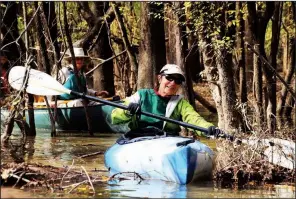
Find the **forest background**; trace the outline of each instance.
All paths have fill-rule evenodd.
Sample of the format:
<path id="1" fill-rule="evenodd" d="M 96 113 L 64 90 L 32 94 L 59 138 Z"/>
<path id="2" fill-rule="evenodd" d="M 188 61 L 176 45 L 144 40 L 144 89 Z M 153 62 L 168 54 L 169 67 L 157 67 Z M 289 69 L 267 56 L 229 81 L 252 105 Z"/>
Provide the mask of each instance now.
<path id="1" fill-rule="evenodd" d="M 90 2 L 83 1 L 71 2 L 0 2 L 1 47 L 1 53 L 5 52 L 8 56 L 11 67 L 18 65 L 27 65 L 50 74 L 55 74 L 54 66 L 61 69 L 64 52 L 68 49 L 73 52 L 73 46 L 82 47 L 91 58 L 88 68 L 87 76 L 90 86 L 97 90 L 106 90 L 112 95 L 118 94 L 123 98 L 131 95 L 139 88 L 153 88 L 157 72 L 167 63 L 173 63 L 178 65 L 186 72 L 186 83 L 182 92 L 196 109 L 195 99 L 211 111 L 218 114 L 218 126 L 230 133 L 245 132 L 266 132 L 270 135 L 281 134 L 287 130 L 291 132 L 295 131 L 295 74 L 296 2 L 239 2 L 111 2 L 104 2 L 100 1 Z M 210 104 L 202 94 L 192 88 L 202 82 L 208 85 L 208 95 L 212 97 L 214 104 Z"/>

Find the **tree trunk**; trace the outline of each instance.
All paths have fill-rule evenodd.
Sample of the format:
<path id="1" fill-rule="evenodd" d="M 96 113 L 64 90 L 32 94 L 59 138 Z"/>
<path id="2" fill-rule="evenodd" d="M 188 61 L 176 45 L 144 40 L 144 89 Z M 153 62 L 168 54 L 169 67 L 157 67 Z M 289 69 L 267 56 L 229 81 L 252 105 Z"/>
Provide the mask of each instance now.
<path id="1" fill-rule="evenodd" d="M 112 3 L 112 7 L 113 9 L 120 28 L 123 40 L 124 43 L 126 48 L 129 59 L 129 60 L 131 67 L 131 74 L 130 76 L 131 80 L 131 84 L 133 92 L 136 92 L 137 88 L 136 81 L 137 83 L 137 79 L 136 79 L 138 71 L 138 65 L 135 53 L 134 53 L 127 35 L 126 29 L 121 15 L 119 9 L 115 3 Z"/>
<path id="2" fill-rule="evenodd" d="M 245 53 L 245 58 L 246 82 L 248 88 L 250 88 L 252 87 L 253 73 L 254 68 L 253 63 L 254 65 L 254 59 L 253 57 L 254 55 L 252 51 L 248 49 L 247 45 L 243 45 L 243 46 Z M 245 19 L 247 20 L 243 20 L 244 22 L 244 27 L 243 25 L 244 33 L 244 41 L 249 44 L 253 44 L 252 33 L 249 24 L 249 20 Z"/>
<path id="3" fill-rule="evenodd" d="M 114 71 L 113 66 L 113 62 L 110 61 L 105 63 L 94 71 L 93 76 L 93 84 L 94 89 L 100 91 L 105 90 L 109 92 L 112 97 L 115 93 L 114 86 L 114 79 L 113 75 Z M 111 57 L 112 57 L 112 52 L 111 47 L 109 41 L 109 37 L 108 33 L 109 25 L 107 21 L 105 21 L 102 25 L 101 30 L 100 28 L 99 36 L 96 43 L 94 45 L 92 52 L 95 57 L 98 57 L 105 60 Z M 95 14 L 96 18 L 104 17 L 104 14 L 107 10 L 109 6 L 107 2 L 95 2 L 96 8 Z"/>
<path id="4" fill-rule="evenodd" d="M 33 106 L 34 100 L 34 96 L 32 94 L 28 94 L 28 103 L 27 101 L 28 110 L 29 122 L 30 130 L 28 135 L 31 136 L 36 136 L 36 129 L 35 125 L 34 110 Z"/>
<path id="5" fill-rule="evenodd" d="M 264 11 L 262 6 L 257 6 L 258 11 L 256 11 L 256 2 L 247 2 L 247 7 L 249 15 L 248 16 L 248 23 L 249 27 L 248 27 L 251 32 L 252 36 L 252 44 L 254 45 L 254 49 L 262 56 L 266 59 L 266 55 L 264 47 L 265 35 L 267 25 L 269 20 L 272 16 L 274 8 L 274 2 L 266 2 L 266 7 Z M 255 115 L 256 122 L 258 126 L 262 126 L 262 122 L 264 121 L 263 107 L 263 103 L 262 86 L 263 85 L 262 78 L 261 60 L 254 54 L 254 61 L 253 65 L 254 69 L 253 74 L 254 72 L 253 85 L 253 91 L 255 102 L 255 111 L 256 111 Z M 262 67 L 265 68 L 263 63 Z"/>
<path id="6" fill-rule="evenodd" d="M 258 57 L 254 54 L 253 59 L 254 59 L 253 64 L 254 69 L 253 70 L 253 94 L 255 102 L 254 106 L 255 108 L 255 120 L 257 125 L 260 126 L 261 126 L 263 119 L 262 120 L 263 114 L 263 92 L 262 83 L 263 85 L 262 76 L 262 70 L 260 66 L 259 66 L 261 62 L 260 61 Z M 259 51 L 259 49 L 258 45 L 255 45 L 254 48 L 257 51 Z"/>
<path id="7" fill-rule="evenodd" d="M 205 73 L 207 81 L 208 81 L 213 100 L 214 100 L 216 106 L 218 118 L 218 124 L 219 128 L 224 126 L 224 121 L 222 105 L 221 96 L 221 91 L 219 86 L 217 83 L 217 75 L 216 60 L 214 50 L 212 47 L 210 39 L 206 36 L 206 31 L 203 31 L 203 33 L 201 36 L 201 38 L 203 45 L 201 46 L 203 59 L 204 61 Z"/>
<path id="8" fill-rule="evenodd" d="M 255 102 L 254 104 L 255 112 L 255 119 L 257 126 L 261 126 L 262 122 L 263 110 L 263 97 L 262 92 L 263 94 L 262 85 L 262 76 L 261 63 L 259 58 L 254 53 L 253 58 L 253 94 Z M 250 30 L 252 39 L 252 44 L 254 45 L 254 49 L 258 52 L 259 52 L 259 50 L 258 33 L 260 31 L 256 31 L 257 25 L 258 21 L 256 19 L 257 15 L 256 14 L 256 3 L 252 2 L 248 2 L 247 4 L 248 8 L 248 14 L 249 12 L 248 19 L 248 25 L 249 25 L 248 29 Z"/>
<path id="9" fill-rule="evenodd" d="M 151 10 L 150 2 L 142 2 L 141 5 L 141 17 L 140 15 L 141 20 L 140 31 L 141 39 L 139 47 L 139 61 L 138 82 L 138 86 L 137 84 L 138 89 L 143 88 L 153 88 L 154 84 L 154 77 L 156 73 L 156 64 L 154 54 L 154 50 L 152 44 L 153 43 L 152 38 L 151 31 L 152 25 L 153 27 L 152 20 L 153 16 L 152 16 L 148 14 L 152 11 Z"/>
<path id="10" fill-rule="evenodd" d="M 150 15 L 151 12 L 155 13 L 159 13 L 163 6 L 158 6 L 149 2 L 141 2 L 141 39 L 139 49 L 139 59 L 138 82 L 138 88 L 153 88 L 155 83 L 155 78 L 156 74 L 160 71 L 161 67 L 165 65 L 166 60 L 165 59 L 165 48 L 164 27 L 164 23 L 163 19 L 157 19 Z"/>
<path id="11" fill-rule="evenodd" d="M 289 42 L 290 38 L 289 40 L 289 33 L 285 27 L 284 29 L 285 31 L 285 33 L 281 39 L 282 41 L 282 49 L 283 53 L 282 62 L 283 60 L 282 69 L 283 75 L 286 76 L 287 74 L 287 73 L 289 66 L 289 46 L 290 48 Z M 284 28 L 284 24 L 283 26 Z"/>
<path id="12" fill-rule="evenodd" d="M 72 39 L 69 32 L 69 28 L 67 18 L 67 11 L 66 2 L 63 2 L 63 6 L 64 16 L 63 20 L 64 24 L 65 33 L 67 41 L 68 46 L 71 54 L 72 60 L 72 64 L 74 67 L 74 72 L 77 80 L 81 79 L 79 78 L 78 77 L 78 73 L 76 65 L 74 52 L 73 48 Z M 84 98 L 83 101 L 83 105 L 85 112 L 88 128 L 88 130 L 91 136 L 93 136 L 92 128 L 91 123 L 91 119 L 89 116 L 86 100 Z M 81 93 L 83 91 L 82 88 L 81 83 L 80 81 L 76 81 L 78 82 L 78 86 Z"/>
<path id="13" fill-rule="evenodd" d="M 245 35 L 244 34 L 243 26 L 244 28 L 244 21 L 243 19 L 241 10 L 242 8 L 241 2 L 236 2 L 236 18 L 238 22 L 236 29 L 236 49 L 238 52 L 237 60 L 239 72 L 239 85 L 240 103 L 246 103 L 247 101 L 247 90 L 246 79 L 245 60 L 245 56 L 244 39 L 243 39 Z"/>
<path id="14" fill-rule="evenodd" d="M 288 125 L 290 126 L 294 125 L 294 126 L 294 130 L 296 125 L 295 120 L 296 116 L 295 111 L 295 106 L 296 108 L 295 103 L 296 103 L 295 99 L 292 96 L 292 94 L 289 94 L 287 98 L 287 102 L 284 110 L 284 114 L 286 118 L 287 122 Z M 292 112 L 293 108 L 294 110 L 294 119 L 291 117 L 293 117 Z M 295 87 L 294 85 L 294 89 L 295 91 Z M 294 84 L 295 86 L 295 81 Z M 294 124 L 293 123 L 294 121 Z"/>
<path id="15" fill-rule="evenodd" d="M 167 4 L 168 11 L 167 16 L 170 17 L 168 21 L 170 21 L 166 26 L 167 35 L 169 37 L 166 48 L 167 60 L 168 63 L 177 64 L 184 71 L 186 79 L 186 85 L 183 86 L 182 93 L 185 99 L 188 99 L 191 105 L 196 109 L 195 100 L 192 82 L 191 77 L 190 68 L 186 66 L 185 59 L 185 53 L 188 48 L 187 47 L 188 42 L 184 35 L 185 30 L 186 32 L 186 27 L 179 24 L 185 23 L 185 12 L 181 8 L 183 3 L 179 2 L 173 2 L 171 7 Z"/>
<path id="16" fill-rule="evenodd" d="M 165 9 L 166 11 L 163 16 L 169 20 L 165 20 L 165 25 L 164 23 L 165 31 L 166 49 L 166 63 L 171 64 L 175 64 L 176 62 L 176 51 L 175 47 L 176 39 L 174 34 L 172 30 L 174 30 L 176 25 L 175 26 L 174 20 L 172 20 L 174 17 L 174 12 L 172 8 L 172 5 L 168 3 L 165 3 Z"/>
<path id="17" fill-rule="evenodd" d="M 296 65 L 295 58 L 295 53 L 296 39 L 292 40 L 288 43 L 288 46 L 291 46 L 289 54 L 290 59 L 289 60 L 287 72 L 285 78 L 285 82 L 289 85 L 291 85 L 291 83 L 293 76 L 295 73 L 295 63 Z M 281 118 L 283 117 L 283 113 L 286 102 L 288 91 L 286 86 L 283 86 L 281 90 L 281 94 L 277 108 L 277 116 Z"/>
<path id="18" fill-rule="evenodd" d="M 28 109 L 27 107 L 29 121 L 29 125 L 30 125 L 28 133 L 29 136 L 36 136 L 36 129 L 35 124 L 34 111 L 33 106 L 34 100 L 34 96 L 31 94 L 27 93 L 28 97 L 27 105 Z M 27 9 L 25 5 L 25 2 L 22 3 L 24 23 L 24 27 L 27 27 Z M 28 32 L 26 32 L 25 35 L 25 46 L 27 50 L 29 46 L 29 41 Z M 26 52 L 26 61 L 25 66 L 27 66 L 27 64 L 31 64 L 33 62 L 28 63 L 28 52 Z"/>
<path id="19" fill-rule="evenodd" d="M 217 113 L 217 109 L 204 98 L 197 92 L 195 91 L 194 92 L 196 101 L 197 100 L 206 108 L 211 112 L 213 113 Z"/>
<path id="20" fill-rule="evenodd" d="M 78 2 L 78 9 L 83 18 L 85 19 L 89 26 L 89 30 L 78 45 L 89 52 L 94 57 L 100 58 L 105 60 L 112 57 L 112 47 L 110 46 L 109 29 L 109 24 L 114 20 L 115 16 L 113 11 L 110 6 L 108 2 L 94 2 L 94 11 L 91 10 L 89 6 L 89 2 Z M 93 82 L 87 84 L 92 86 L 94 89 L 99 91 L 104 90 L 108 91 L 111 95 L 115 95 L 114 80 L 113 74 L 114 72 L 114 67 L 112 61 L 105 63 L 93 71 L 93 76 L 89 79 Z M 98 62 L 94 61 L 94 65 L 100 64 Z M 93 43 L 89 41 L 94 41 Z"/>
<path id="21" fill-rule="evenodd" d="M 43 71 L 44 71 L 48 74 L 50 74 L 50 64 L 47 52 L 47 48 L 45 40 L 45 36 L 43 33 L 43 29 L 41 20 L 41 16 L 40 12 L 41 12 L 39 9 L 39 14 L 37 14 L 35 20 L 36 28 L 38 43 L 40 47 L 40 53 L 41 63 L 43 64 L 38 65 L 38 70 Z M 38 7 L 38 2 L 34 2 L 35 11 Z"/>
<path id="22" fill-rule="evenodd" d="M 11 111 L 9 116 L 7 120 L 6 119 L 6 124 L 5 129 L 2 135 L 1 136 L 1 142 L 2 144 L 7 143 L 11 135 L 14 125 L 14 121 L 16 110 L 14 109 L 15 110 Z"/>
<path id="23" fill-rule="evenodd" d="M 49 31 L 50 36 L 54 51 L 53 55 L 54 57 L 54 62 L 57 68 L 56 74 L 58 78 L 58 72 L 62 67 L 60 57 L 61 59 L 60 47 L 58 41 L 58 33 L 57 22 L 57 18 L 55 10 L 55 2 L 43 2 L 44 12 L 45 16 L 47 16 L 48 25 Z M 55 124 L 57 113 L 57 104 L 55 107 L 53 117 L 48 104 L 48 112 L 50 116 L 52 127 L 51 132 L 51 136 L 54 137 L 56 136 L 56 129 Z M 56 104 L 57 99 L 57 96 L 53 96 L 53 100 L 54 100 Z M 46 96 L 45 99 L 46 103 L 48 103 Z"/>
<path id="24" fill-rule="evenodd" d="M 43 2 L 43 6 L 44 14 L 48 22 L 47 27 L 49 28 L 50 38 L 52 43 L 50 44 L 53 45 L 54 53 L 54 61 L 57 66 L 58 69 L 61 69 L 61 64 L 60 60 L 61 56 L 59 43 L 58 38 L 58 37 L 57 18 L 55 10 L 55 2 Z"/>
<path id="25" fill-rule="evenodd" d="M 229 132 L 233 132 L 238 130 L 240 119 L 235 107 L 237 97 L 236 95 L 233 74 L 232 54 L 228 51 L 227 47 L 221 47 L 221 49 L 218 49 L 216 57 L 218 71 L 219 77 L 219 83 L 221 91 L 222 108 L 224 120 L 224 124 L 222 128 Z M 235 35 L 235 26 L 227 27 L 223 26 L 219 29 L 221 30 L 220 36 L 220 40 L 225 35 L 231 38 Z M 222 13 L 220 18 L 221 24 L 227 24 L 227 20 L 226 22 L 225 19 L 230 20 L 234 20 L 234 16 L 227 16 L 227 10 Z M 228 10 L 235 10 L 235 3 L 228 3 Z"/>
<path id="26" fill-rule="evenodd" d="M 268 128 L 270 133 L 273 135 L 275 130 L 276 130 L 276 75 L 268 67 L 264 67 L 265 69 L 265 73 L 267 80 L 267 87 L 268 105 L 266 114 Z M 276 2 L 275 5 L 275 9 L 274 14 L 272 20 L 272 32 L 271 51 L 270 55 L 271 59 L 271 64 L 275 70 L 276 72 L 277 64 L 277 55 L 279 43 L 280 29 L 281 25 L 281 21 L 282 3 L 280 2 Z"/>
<path id="27" fill-rule="evenodd" d="M 189 67 L 191 72 L 190 75 L 191 79 L 195 82 L 197 83 L 200 79 L 200 72 L 204 69 L 200 61 L 200 51 L 198 45 L 198 36 L 194 34 L 193 20 L 191 16 L 191 12 L 194 8 L 195 7 L 190 7 L 185 10 L 186 14 L 186 21 L 188 22 L 186 28 L 186 34 L 188 34 L 188 52 L 185 54 L 187 54 L 185 58 L 186 67 Z"/>

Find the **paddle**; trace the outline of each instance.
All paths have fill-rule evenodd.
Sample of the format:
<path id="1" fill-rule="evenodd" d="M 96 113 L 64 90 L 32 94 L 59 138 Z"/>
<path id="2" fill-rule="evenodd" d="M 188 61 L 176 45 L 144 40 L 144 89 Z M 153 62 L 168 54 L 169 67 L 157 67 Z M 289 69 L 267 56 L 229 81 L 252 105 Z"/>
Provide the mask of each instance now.
<path id="1" fill-rule="evenodd" d="M 14 66 L 10 71 L 8 79 L 9 82 L 12 87 L 18 90 L 21 90 L 25 88 L 27 92 L 32 94 L 39 95 L 60 95 L 65 93 L 75 95 L 79 97 L 99 102 L 119 108 L 127 110 L 127 106 L 110 101 L 95 97 L 87 95 L 78 92 L 72 91 L 66 88 L 52 77 L 49 75 L 38 70 L 30 69 L 28 81 L 27 85 L 23 85 L 23 79 L 26 73 L 26 68 L 21 66 Z M 277 142 L 272 142 L 267 139 L 257 140 L 238 140 L 238 141 L 248 145 L 252 145 L 256 144 L 260 142 L 266 146 L 271 146 L 263 153 L 268 157 L 270 162 L 290 169 L 295 169 L 295 155 L 293 154 L 293 150 L 295 153 L 295 143 L 285 140 L 274 138 Z M 207 134 L 209 129 L 200 127 L 183 122 L 175 120 L 162 116 L 143 111 L 141 111 L 141 114 L 179 125 L 203 132 Z M 285 154 L 278 153 L 274 153 L 273 149 L 273 145 L 277 145 L 282 148 Z M 236 139 L 232 136 L 224 133 L 223 137 L 227 138 L 233 141 Z M 274 157 L 277 157 L 277 160 L 274 160 Z"/>
<path id="2" fill-rule="evenodd" d="M 126 110 L 127 110 L 127 106 L 115 102 L 109 101 L 99 98 L 87 95 L 86 94 L 73 91 L 66 88 L 51 76 L 43 72 L 34 69 L 30 69 L 29 74 L 28 82 L 26 88 L 26 92 L 37 95 L 54 95 L 69 94 L 77 96 L 81 98 L 84 98 L 109 105 Z M 22 66 L 14 66 L 10 71 L 9 75 L 8 80 L 10 84 L 14 89 L 19 90 L 23 89 L 26 85 L 23 85 L 23 79 L 26 73 L 26 68 Z M 209 133 L 207 128 L 200 127 L 176 120 L 162 116 L 147 112 L 141 110 L 141 114 L 151 117 L 176 124 L 206 133 Z"/>

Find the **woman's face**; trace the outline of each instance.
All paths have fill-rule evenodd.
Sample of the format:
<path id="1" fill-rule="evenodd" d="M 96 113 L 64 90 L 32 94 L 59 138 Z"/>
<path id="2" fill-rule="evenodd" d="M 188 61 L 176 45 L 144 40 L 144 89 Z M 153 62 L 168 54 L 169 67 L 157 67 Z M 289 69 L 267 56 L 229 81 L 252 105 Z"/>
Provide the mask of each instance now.
<path id="1" fill-rule="evenodd" d="M 179 88 L 182 83 L 182 81 L 180 75 L 174 74 L 170 74 L 172 75 L 158 75 L 158 79 L 160 84 L 159 87 L 158 91 L 159 93 L 162 97 L 166 97 L 170 96 L 175 95 Z"/>

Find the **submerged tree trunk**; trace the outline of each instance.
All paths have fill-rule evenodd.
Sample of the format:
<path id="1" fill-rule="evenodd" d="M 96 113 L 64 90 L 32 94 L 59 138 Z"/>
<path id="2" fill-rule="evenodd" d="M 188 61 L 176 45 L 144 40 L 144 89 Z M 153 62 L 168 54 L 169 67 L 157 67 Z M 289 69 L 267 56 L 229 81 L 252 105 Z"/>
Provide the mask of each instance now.
<path id="1" fill-rule="evenodd" d="M 28 135 L 31 136 L 36 136 L 36 130 L 35 123 L 34 110 L 33 106 L 34 100 L 34 96 L 32 94 L 28 94 L 28 100 L 27 104 L 28 110 L 29 122 L 30 130 Z"/>
<path id="2" fill-rule="evenodd" d="M 65 34 L 67 39 L 67 43 L 71 54 L 72 60 L 72 64 L 74 67 L 74 72 L 76 79 L 77 80 L 81 79 L 79 78 L 78 77 L 78 73 L 76 63 L 74 57 L 75 59 L 75 56 L 73 48 L 72 39 L 69 32 L 69 28 L 67 18 L 66 12 L 67 10 L 66 4 L 64 1 L 63 3 L 64 17 L 63 19 L 65 31 Z M 89 116 L 87 105 L 87 103 L 86 99 L 83 99 L 83 105 L 85 112 L 88 128 L 88 130 L 91 136 L 93 136 L 93 133 L 91 123 L 91 119 Z M 80 81 L 77 81 L 78 83 L 78 85 L 80 92 L 83 92 L 82 88 L 81 83 Z"/>

